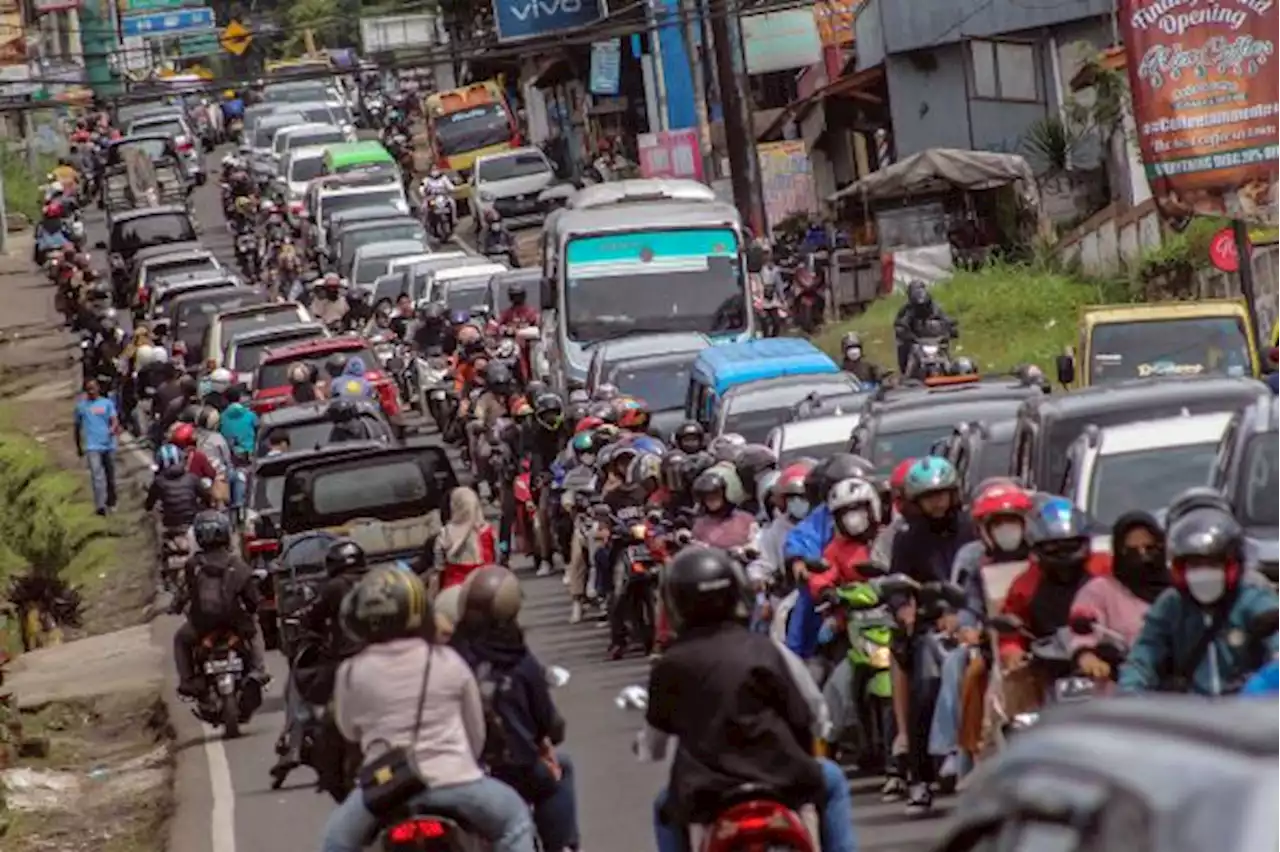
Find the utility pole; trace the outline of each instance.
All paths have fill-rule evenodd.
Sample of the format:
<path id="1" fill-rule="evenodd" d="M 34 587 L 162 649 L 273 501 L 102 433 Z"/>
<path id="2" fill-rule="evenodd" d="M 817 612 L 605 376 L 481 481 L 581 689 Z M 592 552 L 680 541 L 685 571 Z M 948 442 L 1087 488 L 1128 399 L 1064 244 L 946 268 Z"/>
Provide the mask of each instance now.
<path id="1" fill-rule="evenodd" d="M 699 141 L 699 150 L 702 163 L 702 175 L 709 181 L 714 173 L 713 169 L 709 120 L 706 95 L 707 87 L 702 65 L 699 56 L 694 31 L 699 14 L 697 0 L 682 0 L 680 7 L 682 18 L 682 32 L 693 83 L 695 112 L 697 121 Z"/>
<path id="2" fill-rule="evenodd" d="M 738 0 L 714 0 L 710 8 L 710 13 L 729 161 L 735 206 L 757 237 L 765 235 L 766 223 L 756 147 L 750 109 L 749 90 L 738 10 Z"/>

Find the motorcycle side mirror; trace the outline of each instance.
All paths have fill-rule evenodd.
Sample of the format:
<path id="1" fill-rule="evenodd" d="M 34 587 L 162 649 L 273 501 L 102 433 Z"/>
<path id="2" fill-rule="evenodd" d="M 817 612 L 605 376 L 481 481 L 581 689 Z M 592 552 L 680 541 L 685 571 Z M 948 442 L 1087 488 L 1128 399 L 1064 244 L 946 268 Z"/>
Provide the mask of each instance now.
<path id="1" fill-rule="evenodd" d="M 559 688 L 568 684 L 571 678 L 571 672 L 563 667 L 553 665 L 547 667 L 545 672 L 547 685 L 553 689 Z"/>
<path id="2" fill-rule="evenodd" d="M 107 244 L 104 240 L 99 240 L 94 243 L 94 248 L 100 250 L 107 250 Z"/>
<path id="3" fill-rule="evenodd" d="M 1280 610 L 1272 609 L 1256 614 L 1248 620 L 1246 631 L 1251 639 L 1261 642 L 1276 634 L 1280 624 Z"/>
<path id="4" fill-rule="evenodd" d="M 854 566 L 854 571 L 858 574 L 866 578 L 874 578 L 886 576 L 889 572 L 888 567 L 878 562 L 870 561 L 865 561 Z"/>
<path id="5" fill-rule="evenodd" d="M 1002 613 L 993 617 L 988 620 L 988 625 L 998 633 L 1004 635 L 1008 635 L 1021 634 L 1025 628 L 1021 619 L 1014 615 L 1006 613 Z"/>
<path id="6" fill-rule="evenodd" d="M 645 712 L 648 706 L 648 695 L 647 688 L 637 685 L 631 685 L 622 689 L 615 698 L 615 704 L 620 710 Z"/>
<path id="7" fill-rule="evenodd" d="M 690 530 L 686 528 L 680 528 L 675 532 L 674 539 L 677 545 L 683 547 L 692 541 L 692 534 Z"/>
<path id="8" fill-rule="evenodd" d="M 1075 381 L 1075 365 L 1073 356 L 1070 353 L 1057 356 L 1055 360 L 1057 376 L 1059 383 L 1066 387 Z"/>
<path id="9" fill-rule="evenodd" d="M 664 520 L 664 515 L 662 511 L 657 509 L 651 509 L 646 515 L 646 522 L 651 525 L 660 525 Z"/>

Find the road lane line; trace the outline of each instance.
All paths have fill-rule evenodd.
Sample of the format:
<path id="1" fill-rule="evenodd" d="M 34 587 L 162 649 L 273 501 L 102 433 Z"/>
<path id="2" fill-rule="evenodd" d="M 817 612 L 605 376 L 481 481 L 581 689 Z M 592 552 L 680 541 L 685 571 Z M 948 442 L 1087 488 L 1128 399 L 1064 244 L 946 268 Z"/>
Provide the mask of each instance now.
<path id="1" fill-rule="evenodd" d="M 211 852 L 236 852 L 235 831 L 235 794 L 228 761 L 220 732 L 209 724 L 201 722 L 205 734 L 204 749 L 210 776 L 212 800 L 211 815 Z"/>

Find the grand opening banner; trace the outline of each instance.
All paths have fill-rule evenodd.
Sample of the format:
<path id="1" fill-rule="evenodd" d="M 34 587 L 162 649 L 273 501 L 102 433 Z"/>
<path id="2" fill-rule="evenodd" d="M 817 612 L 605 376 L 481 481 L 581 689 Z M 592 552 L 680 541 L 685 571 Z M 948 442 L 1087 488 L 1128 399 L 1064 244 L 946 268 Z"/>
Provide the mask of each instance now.
<path id="1" fill-rule="evenodd" d="M 1222 215 L 1254 221 L 1274 221 L 1280 156 L 1277 139 L 1280 134 L 1280 59 L 1277 55 L 1280 0 L 1118 0 L 1138 140 L 1152 192 L 1165 215 L 1181 218 L 1194 214 Z"/>

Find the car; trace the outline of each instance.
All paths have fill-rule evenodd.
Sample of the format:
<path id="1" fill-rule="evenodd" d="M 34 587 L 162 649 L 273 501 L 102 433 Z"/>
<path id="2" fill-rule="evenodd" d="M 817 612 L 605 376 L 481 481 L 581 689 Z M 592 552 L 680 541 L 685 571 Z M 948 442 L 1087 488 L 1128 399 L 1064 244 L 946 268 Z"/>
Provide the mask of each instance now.
<path id="1" fill-rule="evenodd" d="M 167 277 L 180 276 L 192 273 L 211 272 L 219 271 L 224 268 L 213 251 L 203 248 L 194 248 L 181 251 L 167 253 L 148 257 L 135 264 L 135 305 L 141 305 L 146 302 L 151 287 L 154 283 Z"/>
<path id="2" fill-rule="evenodd" d="M 324 249 L 320 252 L 332 267 L 337 258 L 333 256 L 334 246 L 345 229 L 360 224 L 370 224 L 394 221 L 398 222 L 410 216 L 390 201 L 358 206 L 347 209 L 336 210 L 332 212 L 325 227 Z M 309 215 L 304 213 L 304 219 Z"/>
<path id="3" fill-rule="evenodd" d="M 173 139 L 175 148 L 183 160 L 186 172 L 198 187 L 205 184 L 207 177 L 203 164 L 203 154 L 198 143 L 198 137 L 191 128 L 181 108 L 176 108 L 173 112 L 143 116 L 132 120 L 124 136 L 132 136 L 142 134 L 164 134 Z"/>
<path id="4" fill-rule="evenodd" d="M 494 266 L 493 262 L 486 257 L 456 251 L 436 252 L 430 257 L 414 264 L 409 271 L 411 278 L 411 295 L 416 305 L 420 306 L 430 301 L 433 290 L 432 285 L 436 273 L 446 270 L 467 267 Z M 492 273 L 496 275 L 500 271 L 506 271 L 505 267 Z"/>
<path id="5" fill-rule="evenodd" d="M 989 478 L 1009 475 L 1012 459 L 1012 441 L 1017 418 L 1011 415 L 992 420 L 981 420 L 957 423 L 941 454 L 951 461 L 960 479 L 962 496 L 968 501 L 975 497 L 981 483 Z"/>
<path id="6" fill-rule="evenodd" d="M 356 207 L 385 206 L 393 207 L 402 214 L 410 214 L 410 206 L 402 185 L 397 179 L 389 181 L 382 177 L 366 179 L 364 183 L 352 183 L 351 178 L 345 178 L 344 182 L 335 184 L 326 179 L 314 180 L 308 191 L 307 211 L 311 224 L 310 248 L 323 251 L 328 249 L 326 230 L 328 218 L 337 211 Z"/>
<path id="7" fill-rule="evenodd" d="M 107 250 L 111 273 L 111 279 L 118 306 L 125 307 L 134 295 L 126 291 L 134 276 L 134 262 L 141 251 L 169 245 L 174 251 L 198 246 L 198 236 L 189 212 L 184 205 L 165 205 L 118 212 L 110 218 L 109 235 L 106 243 L 99 243 L 98 247 Z M 153 256 L 166 252 L 152 252 Z"/>
<path id="8" fill-rule="evenodd" d="M 239 277 L 224 270 L 191 273 L 159 282 L 152 289 L 144 311 L 144 318 L 153 326 L 167 327 L 169 323 L 168 308 L 174 298 L 180 295 L 200 291 L 209 291 L 242 287 L 243 283 Z"/>
<path id="9" fill-rule="evenodd" d="M 971 777 L 934 849 L 947 852 L 1134 850 L 1153 852 L 1254 852 L 1277 847 L 1277 742 L 1280 738 L 1280 719 L 1274 700 L 1231 698 L 1213 701 L 1191 696 L 1149 695 L 1088 701 L 1054 708 L 1034 727 L 1011 739 L 1009 745 Z"/>
<path id="10" fill-rule="evenodd" d="M 601 384 L 613 384 L 621 393 L 643 399 L 650 408 L 652 424 L 666 437 L 684 421 L 684 407 L 693 361 L 702 350 L 711 345 L 706 335 L 690 332 L 649 334 L 604 341 L 593 348 L 585 385 L 587 392 L 594 395 Z M 508 273 L 493 276 L 495 283 Z M 506 291 L 493 286 L 495 294 Z M 530 298 L 526 304 L 538 304 Z"/>
<path id="11" fill-rule="evenodd" d="M 1155 514 L 1165 508 L 1171 499 L 1189 487 L 1208 484 L 1220 441 L 1232 414 L 1228 411 L 1195 415 L 1184 413 L 1173 417 L 1145 420 L 1108 427 L 1089 425 L 1068 449 L 1064 491 L 1066 496 L 1092 519 L 1095 526 L 1095 548 L 1110 549 L 1109 531 L 1122 514 L 1138 509 Z"/>
<path id="12" fill-rule="evenodd" d="M 227 345 L 225 364 L 240 384 L 252 390 L 254 377 L 262 357 L 268 350 L 290 344 L 330 336 L 322 323 L 306 322 L 240 332 L 231 337 Z"/>
<path id="13" fill-rule="evenodd" d="M 338 270 L 339 274 L 346 278 L 352 286 L 368 285 L 373 283 L 377 276 L 388 272 L 389 263 L 395 258 L 430 255 L 430 251 L 423 243 L 415 239 L 392 239 L 392 240 L 368 242 L 356 249 L 349 258 L 344 258 L 345 267 Z"/>
<path id="14" fill-rule="evenodd" d="M 493 308 L 490 281 L 495 273 L 505 270 L 505 266 L 491 262 L 485 264 L 460 266 L 434 270 L 431 276 L 431 301 L 443 302 L 449 312 L 462 310 L 471 313 L 473 317 L 492 317 Z"/>
<path id="15" fill-rule="evenodd" d="M 307 123 L 305 118 L 298 112 L 279 112 L 263 117 L 254 127 L 252 135 L 245 137 L 240 146 L 240 152 L 248 161 L 252 174 L 260 181 L 269 180 L 272 175 L 271 169 L 275 162 L 273 158 L 273 144 L 275 135 L 287 127 L 298 126 Z"/>
<path id="16" fill-rule="evenodd" d="M 336 127 L 344 135 L 336 143 L 356 141 L 356 130 L 350 110 L 343 104 L 331 99 L 313 99 L 306 101 L 294 101 L 289 103 L 288 110 L 302 115 L 305 122 L 312 124 L 326 124 Z"/>
<path id="17" fill-rule="evenodd" d="M 345 224 L 330 243 L 332 249 L 331 257 L 335 270 L 340 271 L 348 267 L 347 261 L 353 258 L 357 249 L 370 243 L 405 240 L 412 240 L 422 246 L 427 253 L 428 236 L 424 227 L 420 221 L 410 216 L 398 214 L 392 216 L 367 221 L 355 220 Z"/>
<path id="18" fill-rule="evenodd" d="M 320 400 L 275 408 L 259 416 L 255 441 L 255 457 L 262 458 L 270 452 L 271 444 L 281 436 L 287 436 L 291 453 L 304 453 L 329 446 L 333 425 L 329 412 L 330 400 Z M 366 436 L 363 440 L 376 442 L 384 447 L 396 444 L 394 432 L 376 402 L 369 400 L 351 400 Z"/>
<path id="19" fill-rule="evenodd" d="M 764 443 L 777 455 L 780 469 L 801 458 L 824 459 L 847 448 L 852 433 L 862 416 L 860 412 L 831 414 L 824 416 L 791 421 L 780 425 L 770 431 Z"/>
<path id="20" fill-rule="evenodd" d="M 174 296 L 168 310 L 171 337 L 176 354 L 181 353 L 184 358 L 189 354 L 199 356 L 206 332 L 217 316 L 226 311 L 269 304 L 270 296 L 259 288 L 237 287 L 233 288 L 206 289 L 180 293 Z"/>
<path id="21" fill-rule="evenodd" d="M 291 149 L 282 157 L 277 175 L 274 182 L 274 191 L 284 205 L 291 222 L 296 228 L 300 222 L 299 217 L 305 210 L 305 196 L 309 185 L 312 180 L 323 174 L 325 146 L 310 146 Z"/>
<path id="22" fill-rule="evenodd" d="M 771 429 L 790 418 L 797 405 L 810 398 L 856 395 L 860 390 L 857 381 L 846 373 L 833 373 L 786 376 L 749 382 L 730 389 L 719 407 L 719 415 L 711 432 L 715 435 L 734 433 L 742 435 L 748 443 L 765 443 Z"/>
<path id="23" fill-rule="evenodd" d="M 245 331 L 286 326 L 310 322 L 311 318 L 306 309 L 298 302 L 270 302 L 225 311 L 214 317 L 202 341 L 200 349 L 205 368 L 211 370 L 222 365 L 225 359 L 227 345 L 234 336 Z"/>
<path id="24" fill-rule="evenodd" d="M 510 229 L 541 224 L 550 210 L 546 202 L 540 199 L 541 193 L 557 182 L 555 170 L 543 152 L 536 147 L 525 147 L 502 153 L 483 155 L 476 158 L 471 178 L 472 186 L 472 197 L 478 199 L 482 214 L 492 210 L 497 212 Z M 475 217 L 478 224 L 483 221 L 483 215 Z"/>
<path id="25" fill-rule="evenodd" d="M 109 218 L 122 210 L 151 206 L 155 203 L 164 204 L 184 204 L 194 186 L 185 157 L 176 147 L 171 137 L 164 134 L 144 134 L 110 141 L 102 152 L 102 204 Z M 158 198 L 153 199 L 135 191 L 135 184 L 130 175 L 129 163 L 143 157 L 150 164 L 155 180 L 149 188 L 154 189 Z M 151 176 L 145 176 L 147 181 L 151 181 Z"/>
<path id="26" fill-rule="evenodd" d="M 1133 379 L 1113 384 L 1097 385 L 1069 393 L 1028 398 L 1019 409 L 1015 429 L 1012 473 L 1031 489 L 1066 496 L 1065 477 L 1067 465 L 1067 450 L 1088 425 L 1107 427 L 1140 420 L 1171 416 L 1184 412 L 1192 414 L 1239 410 L 1271 392 L 1267 387 L 1253 378 L 1195 376 Z"/>
<path id="27" fill-rule="evenodd" d="M 1237 519 L 1247 531 L 1249 565 L 1261 571 L 1273 585 L 1280 581 L 1280 511 L 1277 505 L 1280 494 L 1280 477 L 1277 460 L 1280 443 L 1278 439 L 1277 419 L 1280 406 L 1275 396 L 1269 395 L 1257 400 L 1235 415 L 1226 428 L 1211 474 L 1211 484 L 1230 500 Z"/>
<path id="28" fill-rule="evenodd" d="M 287 403 L 291 390 L 288 375 L 289 368 L 296 363 L 307 363 L 323 375 L 325 362 L 334 355 L 340 355 L 344 358 L 361 357 L 366 367 L 365 379 L 375 388 L 380 406 L 386 417 L 398 426 L 401 409 L 395 378 L 382 372 L 377 358 L 365 338 L 354 335 L 341 335 L 334 337 L 315 339 L 270 349 L 263 354 L 255 374 L 253 395 L 250 404 L 258 412 L 268 411 Z"/>
<path id="29" fill-rule="evenodd" d="M 300 125 L 286 127 L 277 132 L 272 141 L 272 161 L 274 165 L 273 174 L 278 175 L 280 166 L 287 155 L 294 150 L 312 147 L 322 147 L 326 145 L 345 141 L 346 137 L 341 128 L 328 123 L 305 123 Z"/>

